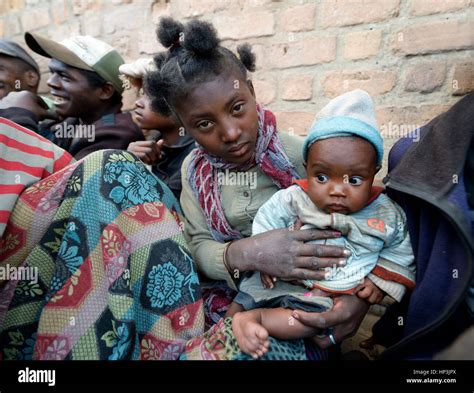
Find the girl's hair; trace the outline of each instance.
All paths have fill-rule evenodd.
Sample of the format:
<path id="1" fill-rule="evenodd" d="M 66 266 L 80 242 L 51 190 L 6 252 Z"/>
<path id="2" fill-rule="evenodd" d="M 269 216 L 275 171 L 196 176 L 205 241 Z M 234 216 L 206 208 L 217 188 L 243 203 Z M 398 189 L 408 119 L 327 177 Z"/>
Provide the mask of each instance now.
<path id="1" fill-rule="evenodd" d="M 251 50 L 250 45 L 246 44 L 238 45 L 237 50 L 238 56 L 228 49 L 221 46 L 214 27 L 205 21 L 191 20 L 186 26 L 170 18 L 162 18 L 157 31 L 157 36 L 160 43 L 167 48 L 166 52 L 158 53 L 154 58 L 156 65 L 157 71 L 150 72 L 145 76 L 144 87 L 151 100 L 153 110 L 164 115 L 169 115 L 172 111 L 173 103 L 185 96 L 188 91 L 197 84 L 208 81 L 221 74 L 236 71 L 241 75 L 243 79 L 247 79 L 247 71 L 255 71 L 255 56 Z"/>

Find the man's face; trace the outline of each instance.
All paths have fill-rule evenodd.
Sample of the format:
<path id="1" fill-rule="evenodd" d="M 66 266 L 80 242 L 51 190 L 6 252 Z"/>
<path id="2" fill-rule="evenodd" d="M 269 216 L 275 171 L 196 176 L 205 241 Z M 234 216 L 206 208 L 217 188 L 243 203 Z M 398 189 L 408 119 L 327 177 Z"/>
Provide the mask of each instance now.
<path id="1" fill-rule="evenodd" d="M 12 91 L 29 90 L 28 84 L 26 78 L 26 72 L 21 60 L 8 56 L 4 55 L 0 55 L 0 100 L 7 95 Z"/>
<path id="2" fill-rule="evenodd" d="M 99 97 L 99 88 L 91 87 L 86 77 L 76 68 L 67 65 L 56 59 L 52 59 L 49 65 L 49 68 L 52 74 L 48 80 L 47 83 L 50 88 L 50 93 L 54 98 L 55 108 L 58 115 L 62 118 L 72 117 L 87 118 L 91 113 L 95 113 L 103 105 Z"/>
<path id="3" fill-rule="evenodd" d="M 308 195 L 316 206 L 328 213 L 350 214 L 358 211 L 365 207 L 370 197 L 373 180 L 378 169 L 376 165 L 376 152 L 374 147 L 366 140 L 356 137 L 336 137 L 317 141 L 309 148 L 306 166 L 308 182 Z"/>
<path id="4" fill-rule="evenodd" d="M 192 88 L 184 99 L 176 105 L 175 110 L 185 128 L 198 143 L 209 153 L 231 163 L 242 164 L 250 160 L 255 152 L 258 129 L 258 117 L 254 92 L 251 83 L 244 80 L 235 73 L 230 73 L 226 75 L 220 75 L 209 81 L 201 83 Z"/>

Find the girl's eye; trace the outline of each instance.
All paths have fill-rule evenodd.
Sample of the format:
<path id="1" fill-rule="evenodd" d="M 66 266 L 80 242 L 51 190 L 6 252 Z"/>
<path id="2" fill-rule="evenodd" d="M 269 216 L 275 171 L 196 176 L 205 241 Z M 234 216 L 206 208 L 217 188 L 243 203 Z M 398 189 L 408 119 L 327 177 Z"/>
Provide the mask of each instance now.
<path id="1" fill-rule="evenodd" d="M 316 176 L 317 181 L 320 183 L 324 183 L 328 181 L 328 176 L 327 176 L 323 174 L 320 174 Z"/>
<path id="2" fill-rule="evenodd" d="M 243 109 L 244 104 L 242 103 L 238 104 L 236 104 L 233 108 L 233 112 L 236 113 L 240 113 Z"/>
<path id="3" fill-rule="evenodd" d="M 357 186 L 361 185 L 363 181 L 363 179 L 359 177 L 350 177 L 349 182 L 351 184 Z"/>
<path id="4" fill-rule="evenodd" d="M 202 121 L 197 125 L 198 127 L 199 128 L 203 130 L 207 130 L 211 128 L 212 127 L 212 123 L 210 121 L 204 120 L 206 121 Z"/>

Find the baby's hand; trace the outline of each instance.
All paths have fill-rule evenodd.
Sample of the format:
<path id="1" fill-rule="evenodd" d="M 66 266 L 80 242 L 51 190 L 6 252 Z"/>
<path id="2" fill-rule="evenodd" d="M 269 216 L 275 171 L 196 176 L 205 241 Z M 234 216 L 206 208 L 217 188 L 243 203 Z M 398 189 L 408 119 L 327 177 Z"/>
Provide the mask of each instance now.
<path id="1" fill-rule="evenodd" d="M 383 299 L 385 295 L 383 291 L 376 286 L 371 280 L 365 277 L 363 283 L 359 285 L 356 289 L 357 296 L 362 299 L 366 300 L 369 304 L 376 304 L 380 303 Z"/>
<path id="2" fill-rule="evenodd" d="M 278 280 L 276 278 L 269 275 L 265 273 L 260 273 L 262 285 L 265 287 L 263 288 L 271 289 L 274 287 L 274 283 Z"/>

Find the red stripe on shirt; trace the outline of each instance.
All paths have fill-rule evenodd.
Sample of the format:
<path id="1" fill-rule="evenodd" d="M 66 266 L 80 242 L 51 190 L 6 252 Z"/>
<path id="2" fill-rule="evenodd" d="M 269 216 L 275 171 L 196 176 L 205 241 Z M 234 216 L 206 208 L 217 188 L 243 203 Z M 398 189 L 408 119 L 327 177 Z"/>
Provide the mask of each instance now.
<path id="1" fill-rule="evenodd" d="M 21 171 L 27 173 L 40 179 L 43 178 L 44 173 L 50 174 L 43 168 L 39 167 L 35 167 L 29 166 L 20 162 L 10 161 L 0 158 L 0 168 L 11 171 Z"/>
<path id="2" fill-rule="evenodd" d="M 67 166 L 73 162 L 74 162 L 73 158 L 68 152 L 64 151 L 60 158 L 54 161 L 53 172 L 54 173 L 62 169 Z"/>
<path id="3" fill-rule="evenodd" d="M 356 287 L 346 290 L 336 290 L 330 289 L 320 285 L 320 284 L 313 283 L 313 288 L 316 288 L 328 293 L 328 294 L 341 295 L 345 295 L 343 294 L 350 295 L 355 295 L 357 292 Z"/>
<path id="4" fill-rule="evenodd" d="M 11 212 L 6 210 L 0 210 L 0 223 L 7 223 Z"/>
<path id="5" fill-rule="evenodd" d="M 24 127 L 3 117 L 0 117 L 0 123 L 2 123 L 14 128 L 19 131 L 24 133 L 41 141 L 48 144 L 52 142 L 48 140 L 35 132 Z"/>
<path id="6" fill-rule="evenodd" d="M 26 153 L 43 157 L 48 158 L 54 158 L 54 155 L 52 151 L 45 150 L 38 147 L 30 146 L 14 139 L 10 138 L 5 135 L 0 135 L 0 143 L 5 145 L 16 149 Z"/>
<path id="7" fill-rule="evenodd" d="M 403 285 L 410 290 L 414 289 L 416 285 L 415 282 L 400 274 L 395 273 L 390 271 L 379 265 L 377 265 L 372 271 L 373 274 L 387 281 L 393 281 Z"/>
<path id="8" fill-rule="evenodd" d="M 25 185 L 23 184 L 11 184 L 5 185 L 3 183 L 0 189 L 0 194 L 17 194 L 19 195 L 25 187 Z"/>

